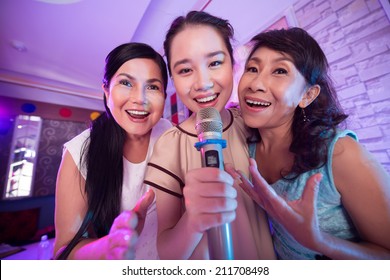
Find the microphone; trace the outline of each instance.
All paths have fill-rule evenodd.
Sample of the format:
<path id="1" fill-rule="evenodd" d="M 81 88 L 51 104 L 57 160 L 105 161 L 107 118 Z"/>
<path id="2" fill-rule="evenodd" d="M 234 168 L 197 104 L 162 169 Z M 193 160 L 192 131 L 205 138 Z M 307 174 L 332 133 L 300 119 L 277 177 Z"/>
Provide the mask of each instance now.
<path id="1" fill-rule="evenodd" d="M 224 170 L 222 149 L 226 147 L 226 140 L 222 139 L 223 124 L 219 113 L 217 109 L 210 107 L 212 108 L 203 108 L 199 110 L 196 116 L 196 123 L 195 127 L 199 141 L 194 145 L 201 154 L 202 167 L 212 167 Z M 207 232 L 209 251 L 210 259 L 217 260 L 234 260 L 234 255 L 231 228 L 229 223 L 225 224 L 211 229 L 210 228 Z"/>

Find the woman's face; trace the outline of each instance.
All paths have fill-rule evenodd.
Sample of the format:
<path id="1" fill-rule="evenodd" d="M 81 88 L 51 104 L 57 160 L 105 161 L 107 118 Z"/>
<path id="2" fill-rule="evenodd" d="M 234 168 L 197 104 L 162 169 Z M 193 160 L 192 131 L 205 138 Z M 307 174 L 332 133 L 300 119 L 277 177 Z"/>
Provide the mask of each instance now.
<path id="1" fill-rule="evenodd" d="M 137 58 L 128 61 L 123 64 L 114 75 L 110 82 L 109 88 L 103 87 L 107 101 L 107 105 L 111 112 L 116 122 L 126 131 L 129 136 L 143 136 L 149 133 L 154 125 L 157 123 L 162 116 L 164 108 L 164 90 L 163 81 L 160 69 L 156 63 L 152 59 Z"/>
<path id="2" fill-rule="evenodd" d="M 291 57 L 287 54 L 264 47 L 260 47 L 254 53 L 247 63 L 243 74 L 239 83 L 238 90 L 239 99 L 243 117 L 247 125 L 254 128 L 273 128 L 285 125 L 289 128 L 292 123 L 294 112 L 304 96 L 307 86 L 305 79 L 296 68 Z"/>
<path id="3" fill-rule="evenodd" d="M 177 93 L 182 102 L 186 105 L 188 109 L 195 113 L 202 108 L 209 107 L 214 107 L 220 111 L 224 108 L 232 93 L 233 81 L 232 63 L 226 46 L 220 34 L 214 28 L 204 25 L 198 25 L 194 26 L 187 26 L 173 38 L 171 46 L 171 54 L 170 63 L 173 82 Z"/>

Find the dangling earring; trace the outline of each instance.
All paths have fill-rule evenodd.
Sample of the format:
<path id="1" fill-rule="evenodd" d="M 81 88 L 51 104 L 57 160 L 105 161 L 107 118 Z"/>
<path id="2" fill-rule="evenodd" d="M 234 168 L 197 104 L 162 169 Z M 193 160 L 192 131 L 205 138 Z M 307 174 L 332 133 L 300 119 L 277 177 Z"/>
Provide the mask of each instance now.
<path id="1" fill-rule="evenodd" d="M 304 108 L 302 108 L 303 120 L 303 122 L 309 122 L 310 121 L 307 117 L 305 113 Z"/>

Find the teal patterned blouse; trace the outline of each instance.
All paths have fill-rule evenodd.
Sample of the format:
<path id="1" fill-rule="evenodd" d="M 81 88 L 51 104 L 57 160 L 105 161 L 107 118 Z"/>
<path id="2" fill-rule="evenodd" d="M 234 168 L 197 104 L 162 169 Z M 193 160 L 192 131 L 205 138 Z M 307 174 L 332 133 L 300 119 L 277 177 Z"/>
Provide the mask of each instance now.
<path id="1" fill-rule="evenodd" d="M 319 224 L 321 230 L 343 239 L 357 241 L 359 238 L 357 231 L 341 202 L 341 196 L 334 183 L 332 171 L 332 157 L 336 141 L 340 138 L 348 136 L 358 141 L 357 135 L 353 132 L 348 130 L 338 131 L 335 137 L 330 143 L 328 151 L 328 160 L 326 164 L 319 168 L 304 173 L 292 180 L 281 179 L 271 185 L 277 194 L 288 200 L 295 200 L 301 197 L 306 182 L 310 176 L 316 173 L 322 173 L 323 177 L 319 189 L 317 204 Z M 319 254 L 301 245 L 286 231 L 284 227 L 275 220 L 270 217 L 270 222 L 275 250 L 279 259 L 326 259 L 327 257 Z M 249 147 L 250 156 L 254 159 L 255 155 L 256 143 L 251 143 Z"/>

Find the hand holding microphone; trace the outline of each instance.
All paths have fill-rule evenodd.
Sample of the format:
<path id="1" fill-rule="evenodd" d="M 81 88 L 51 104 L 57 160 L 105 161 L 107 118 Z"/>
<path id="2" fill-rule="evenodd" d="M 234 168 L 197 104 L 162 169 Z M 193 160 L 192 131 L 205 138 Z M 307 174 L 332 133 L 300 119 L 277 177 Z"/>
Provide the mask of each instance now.
<path id="1" fill-rule="evenodd" d="M 224 170 L 222 149 L 226 147 L 226 140 L 222 139 L 222 132 L 223 126 L 219 112 L 214 108 L 203 108 L 197 114 L 196 125 L 196 129 L 199 140 L 195 146 L 201 152 L 202 167 L 208 167 L 217 168 L 214 170 L 208 170 L 208 174 L 205 170 L 196 170 L 192 172 L 203 172 L 203 178 L 199 176 L 199 181 L 203 181 L 203 184 L 198 184 L 196 188 L 186 190 L 191 194 L 191 190 L 199 195 L 198 196 L 192 195 L 198 198 L 198 204 L 194 205 L 193 210 L 197 206 L 199 210 L 205 212 L 203 221 L 209 225 L 208 221 L 211 221 L 211 226 L 207 230 L 210 259 L 234 259 L 231 227 L 229 222 L 235 219 L 235 210 L 237 203 L 235 199 L 236 195 L 236 191 L 233 187 L 233 180 Z"/>

